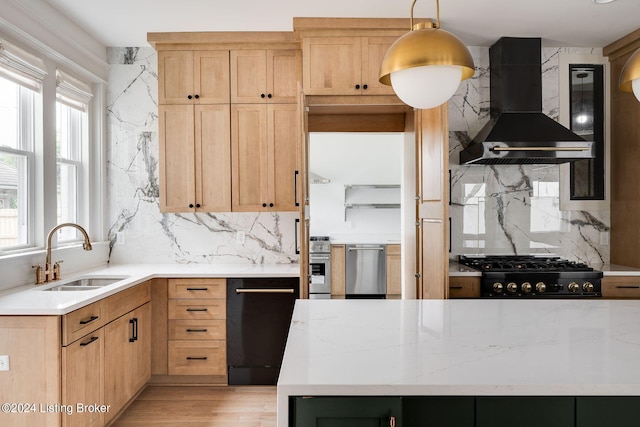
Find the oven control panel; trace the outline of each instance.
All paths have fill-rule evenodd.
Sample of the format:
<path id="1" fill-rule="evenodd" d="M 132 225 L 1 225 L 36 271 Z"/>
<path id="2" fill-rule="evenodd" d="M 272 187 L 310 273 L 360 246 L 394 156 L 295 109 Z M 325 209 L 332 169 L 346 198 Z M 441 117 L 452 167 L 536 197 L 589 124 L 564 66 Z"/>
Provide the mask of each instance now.
<path id="1" fill-rule="evenodd" d="M 502 274 L 496 275 L 500 277 L 483 277 L 481 283 L 481 297 L 501 297 L 505 298 L 514 297 L 549 298 L 578 298 L 601 297 L 601 289 L 600 278 L 595 274 L 591 277 L 556 277 L 560 275 L 513 274 L 509 275 Z M 484 274 L 490 276 L 494 274 Z"/>

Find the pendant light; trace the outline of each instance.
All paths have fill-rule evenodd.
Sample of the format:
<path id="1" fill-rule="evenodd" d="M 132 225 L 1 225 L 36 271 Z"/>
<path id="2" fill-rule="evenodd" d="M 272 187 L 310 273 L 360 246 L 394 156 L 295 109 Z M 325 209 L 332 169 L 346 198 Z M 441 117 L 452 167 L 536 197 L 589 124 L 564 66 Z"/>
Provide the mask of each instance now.
<path id="1" fill-rule="evenodd" d="M 453 96 L 462 80 L 470 78 L 474 73 L 474 65 L 472 57 L 468 49 L 458 37 L 440 28 L 439 15 L 439 0 L 436 0 L 437 13 L 435 22 L 423 22 L 413 25 L 413 12 L 416 0 L 411 4 L 411 30 L 402 36 L 389 47 L 382 61 L 379 81 L 383 84 L 392 86 L 397 96 L 405 103 L 415 108 L 424 109 L 434 108 L 444 103 Z"/>
<path id="2" fill-rule="evenodd" d="M 620 76 L 619 85 L 620 90 L 627 92 L 633 92 L 636 98 L 640 101 L 640 49 L 637 49 L 624 65 Z"/>

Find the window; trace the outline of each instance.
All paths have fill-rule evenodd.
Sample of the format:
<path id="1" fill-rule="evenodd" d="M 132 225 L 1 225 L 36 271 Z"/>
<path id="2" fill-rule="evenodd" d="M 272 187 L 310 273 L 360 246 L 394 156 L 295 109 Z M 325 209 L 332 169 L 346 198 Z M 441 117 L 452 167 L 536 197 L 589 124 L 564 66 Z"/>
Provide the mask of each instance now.
<path id="1" fill-rule="evenodd" d="M 0 249 L 9 247 L 16 248 L 26 246 L 31 243 L 30 233 L 33 221 L 31 172 L 34 167 L 34 133 L 35 111 L 34 107 L 36 92 L 0 75 Z"/>

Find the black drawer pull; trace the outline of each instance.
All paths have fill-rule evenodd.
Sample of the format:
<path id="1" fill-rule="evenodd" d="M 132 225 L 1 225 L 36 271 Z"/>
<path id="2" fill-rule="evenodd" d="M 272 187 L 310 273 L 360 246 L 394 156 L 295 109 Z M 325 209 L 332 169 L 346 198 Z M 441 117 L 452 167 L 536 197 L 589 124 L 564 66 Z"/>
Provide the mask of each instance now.
<path id="1" fill-rule="evenodd" d="M 89 341 L 82 343 L 80 343 L 80 346 L 87 346 L 99 339 L 99 337 L 93 336 L 95 337 L 91 337 Z"/>
<path id="2" fill-rule="evenodd" d="M 186 332 L 200 332 L 205 333 L 209 331 L 206 329 L 186 329 Z"/>
<path id="3" fill-rule="evenodd" d="M 86 320 L 82 320 L 79 322 L 81 325 L 85 325 L 90 323 L 100 318 L 98 317 L 100 316 L 91 316 L 90 318 Z"/>
<path id="4" fill-rule="evenodd" d="M 458 290 L 463 289 L 463 286 L 450 286 L 450 289 L 454 289 Z"/>
<path id="5" fill-rule="evenodd" d="M 205 312 L 209 310 L 206 308 L 197 308 L 199 309 L 191 308 L 187 308 L 186 311 L 189 312 Z"/>
<path id="6" fill-rule="evenodd" d="M 207 357 L 190 357 L 190 356 L 185 359 L 187 360 L 207 360 Z"/>
<path id="7" fill-rule="evenodd" d="M 640 286 L 636 285 L 618 285 L 620 286 L 616 286 L 616 288 L 621 289 L 636 289 L 640 288 Z"/>
<path id="8" fill-rule="evenodd" d="M 206 291 L 210 288 L 187 288 L 187 291 Z"/>

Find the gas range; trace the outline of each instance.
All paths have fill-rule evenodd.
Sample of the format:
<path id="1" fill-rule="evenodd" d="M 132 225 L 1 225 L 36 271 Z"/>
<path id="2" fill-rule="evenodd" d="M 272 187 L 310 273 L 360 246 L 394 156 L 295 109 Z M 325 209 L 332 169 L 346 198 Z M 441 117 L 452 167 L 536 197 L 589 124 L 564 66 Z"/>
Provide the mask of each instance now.
<path id="1" fill-rule="evenodd" d="M 557 257 L 519 256 L 466 256 L 460 255 L 458 260 L 461 264 L 481 271 L 481 297 L 507 298 L 586 298 L 601 297 L 601 283 L 602 273 L 582 263 L 571 261 Z"/>

